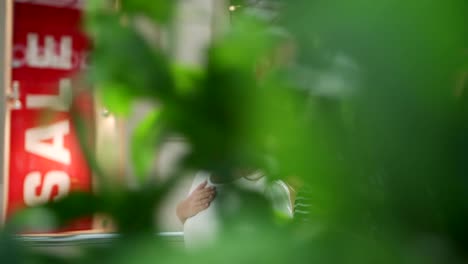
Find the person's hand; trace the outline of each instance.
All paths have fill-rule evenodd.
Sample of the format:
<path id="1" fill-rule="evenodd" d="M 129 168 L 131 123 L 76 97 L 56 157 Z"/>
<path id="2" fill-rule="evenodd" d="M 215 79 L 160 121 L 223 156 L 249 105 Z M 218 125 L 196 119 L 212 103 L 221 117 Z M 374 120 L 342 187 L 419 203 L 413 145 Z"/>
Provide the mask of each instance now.
<path id="1" fill-rule="evenodd" d="M 208 208 L 210 204 L 214 198 L 216 194 L 215 187 L 211 186 L 207 188 L 207 181 L 204 182 L 197 186 L 195 190 L 185 199 L 178 204 L 177 209 L 177 215 L 181 222 L 183 223 L 189 218 Z"/>

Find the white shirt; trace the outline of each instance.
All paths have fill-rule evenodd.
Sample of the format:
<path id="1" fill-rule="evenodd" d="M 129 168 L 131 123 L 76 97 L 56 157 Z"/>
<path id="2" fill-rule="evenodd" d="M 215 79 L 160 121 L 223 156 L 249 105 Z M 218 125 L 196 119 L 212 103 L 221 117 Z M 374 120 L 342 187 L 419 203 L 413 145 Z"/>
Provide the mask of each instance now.
<path id="1" fill-rule="evenodd" d="M 239 197 L 235 197 L 234 193 L 226 192 L 226 185 L 234 184 L 246 190 L 255 191 L 262 193 L 265 193 L 266 183 L 266 179 L 263 177 L 255 181 L 249 180 L 242 177 L 230 183 L 213 183 L 210 179 L 210 175 L 205 172 L 199 172 L 195 177 L 189 192 L 189 196 L 195 189 L 198 186 L 206 180 L 207 182 L 207 186 L 216 186 L 216 195 L 208 208 L 187 219 L 184 224 L 184 237 L 186 248 L 201 248 L 213 245 L 222 226 L 219 217 L 219 196 L 230 196 L 222 198 L 228 203 L 224 203 L 223 206 L 228 206 L 230 210 L 236 211 L 240 209 L 240 201 Z"/>

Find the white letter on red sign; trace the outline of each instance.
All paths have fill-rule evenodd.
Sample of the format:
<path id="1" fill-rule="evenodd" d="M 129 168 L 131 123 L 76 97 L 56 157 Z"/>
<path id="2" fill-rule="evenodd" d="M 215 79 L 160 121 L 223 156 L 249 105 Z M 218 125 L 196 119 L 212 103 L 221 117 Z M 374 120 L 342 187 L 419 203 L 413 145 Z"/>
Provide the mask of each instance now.
<path id="1" fill-rule="evenodd" d="M 64 138 L 69 132 L 69 121 L 65 120 L 49 126 L 32 128 L 26 130 L 25 137 L 25 145 L 26 151 L 37 155 L 66 165 L 70 165 L 71 156 L 70 151 L 64 147 Z M 47 143 L 43 141 L 52 139 L 52 143 Z"/>
<path id="2" fill-rule="evenodd" d="M 30 32 L 27 36 L 27 51 L 26 53 L 27 61 L 30 67 L 45 68 L 50 68 L 68 70 L 72 69 L 72 41 L 70 36 L 65 36 L 61 38 L 60 43 L 60 54 L 56 54 L 55 42 L 53 37 L 46 35 L 45 38 L 45 44 L 43 48 L 39 47 L 38 35 Z"/>
<path id="3" fill-rule="evenodd" d="M 68 175 L 64 172 L 60 171 L 50 171 L 45 175 L 43 184 L 41 183 L 42 179 L 40 172 L 35 171 L 28 174 L 25 179 L 24 187 L 23 191 L 24 201 L 27 206 L 33 206 L 46 203 L 52 199 L 56 200 L 68 194 L 70 187 L 70 179 Z M 58 190 L 56 197 L 51 197 L 54 186 L 57 186 Z M 39 192 L 41 193 L 37 194 L 36 190 L 42 186 Z"/>
<path id="4" fill-rule="evenodd" d="M 70 107 L 72 98 L 71 84 L 70 79 L 61 79 L 59 85 L 59 95 L 27 95 L 26 100 L 26 105 L 28 109 L 49 108 L 53 110 L 60 111 L 68 111 Z"/>

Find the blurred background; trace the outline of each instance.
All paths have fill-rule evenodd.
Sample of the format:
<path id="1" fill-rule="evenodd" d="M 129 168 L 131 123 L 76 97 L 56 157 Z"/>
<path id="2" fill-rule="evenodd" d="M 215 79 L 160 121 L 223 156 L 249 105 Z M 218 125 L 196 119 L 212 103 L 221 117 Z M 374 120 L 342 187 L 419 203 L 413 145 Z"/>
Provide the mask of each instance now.
<path id="1" fill-rule="evenodd" d="M 2 217 L 0 259 L 6 263 L 98 263 L 209 262 L 238 263 L 466 263 L 468 254 L 467 198 L 468 130 L 468 2 L 464 0 L 344 0 L 171 0 L 5 0 L 0 3 L 0 150 Z M 231 181 L 244 171 L 260 171 L 266 187 L 260 194 L 228 184 L 219 187 L 213 204 L 221 227 L 211 245 L 190 250 L 184 243 L 191 227 L 178 218 L 179 207 L 190 198 L 200 171 L 211 173 L 222 183 Z M 211 223 L 205 223 L 208 229 L 216 229 Z"/>

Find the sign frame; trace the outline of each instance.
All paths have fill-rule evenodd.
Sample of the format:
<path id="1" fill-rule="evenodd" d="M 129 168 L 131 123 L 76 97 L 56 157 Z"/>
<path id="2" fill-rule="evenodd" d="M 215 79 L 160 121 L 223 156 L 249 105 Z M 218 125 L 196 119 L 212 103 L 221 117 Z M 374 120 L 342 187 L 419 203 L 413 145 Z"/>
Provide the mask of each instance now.
<path id="1" fill-rule="evenodd" d="M 8 191 L 9 160 L 10 140 L 10 119 L 11 105 L 8 98 L 11 93 L 11 71 L 13 27 L 13 0 L 7 0 L 3 1 L 0 1 L 0 103 L 0 164 L 0 197 L 3 208 L 0 212 L 0 223 L 3 224 L 5 222 Z"/>

